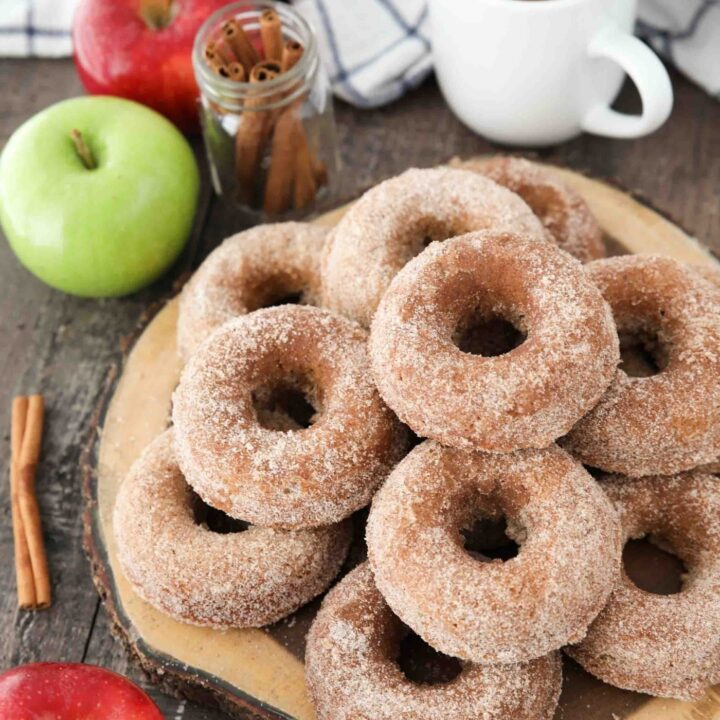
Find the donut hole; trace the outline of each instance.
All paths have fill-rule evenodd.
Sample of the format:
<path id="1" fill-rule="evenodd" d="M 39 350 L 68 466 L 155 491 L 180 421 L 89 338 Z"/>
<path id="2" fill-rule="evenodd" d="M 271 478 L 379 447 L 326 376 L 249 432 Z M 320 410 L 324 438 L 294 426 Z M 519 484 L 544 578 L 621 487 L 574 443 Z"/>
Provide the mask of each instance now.
<path id="1" fill-rule="evenodd" d="M 676 553 L 672 545 L 662 537 L 650 534 L 641 538 L 628 540 L 623 550 L 623 564 L 626 575 L 639 589 L 649 593 L 661 595 L 670 595 L 680 593 L 683 589 L 683 579 L 687 572 L 684 562 Z"/>
<path id="2" fill-rule="evenodd" d="M 470 313 L 462 318 L 457 325 L 453 334 L 453 342 L 460 351 L 464 353 L 486 357 L 494 357 L 503 355 L 510 352 L 520 346 L 527 338 L 526 334 L 510 320 L 497 314 L 488 314 L 479 309 L 475 309 Z"/>
<path id="3" fill-rule="evenodd" d="M 194 491 L 190 490 L 190 504 L 195 524 L 199 525 L 211 532 L 221 534 L 239 533 L 246 530 L 251 526 L 247 522 L 233 518 L 221 511 L 206 504 Z"/>
<path id="4" fill-rule="evenodd" d="M 399 653 L 396 661 L 405 677 L 414 684 L 423 685 L 432 685 L 447 684 L 457 678 L 462 671 L 461 661 L 456 658 L 448 656 L 434 649 L 421 638 L 408 628 L 405 628 L 404 634 L 400 642 Z"/>
<path id="5" fill-rule="evenodd" d="M 298 281 L 298 279 L 283 275 L 279 275 L 263 278 L 248 294 L 252 300 L 246 303 L 247 313 L 260 309 L 289 304 L 304 304 L 306 291 Z"/>
<path id="6" fill-rule="evenodd" d="M 252 400 L 258 423 L 265 429 L 284 432 L 301 430 L 309 428 L 313 423 L 318 412 L 318 403 L 314 398 L 315 394 L 312 383 L 305 377 L 289 377 L 257 387 L 252 394 Z"/>
<path id="7" fill-rule="evenodd" d="M 460 529 L 460 534 L 462 538 L 465 551 L 481 562 L 507 561 L 516 557 L 520 551 L 520 545 L 508 535 L 507 519 L 503 516 L 497 517 L 488 517 L 480 515 L 473 518 L 470 522 Z"/>
<path id="8" fill-rule="evenodd" d="M 431 216 L 422 216 L 409 226 L 406 232 L 406 243 L 408 250 L 409 259 L 417 256 L 433 242 L 445 240 L 466 233 L 467 229 L 454 223 Z"/>
<path id="9" fill-rule="evenodd" d="M 629 377 L 645 378 L 655 376 L 664 370 L 668 363 L 667 351 L 660 339 L 658 329 L 619 330 L 619 334 L 621 361 L 620 368 Z"/>

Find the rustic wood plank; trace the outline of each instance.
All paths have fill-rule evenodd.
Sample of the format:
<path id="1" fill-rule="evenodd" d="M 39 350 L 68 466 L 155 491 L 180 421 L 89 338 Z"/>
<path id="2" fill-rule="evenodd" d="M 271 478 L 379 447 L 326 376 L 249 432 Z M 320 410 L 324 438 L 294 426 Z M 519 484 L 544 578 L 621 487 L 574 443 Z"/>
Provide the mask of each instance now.
<path id="1" fill-rule="evenodd" d="M 19 614 L 15 607 L 14 575 L 11 563 L 0 565 L 0 668 L 36 659 L 87 659 L 121 671 L 128 669 L 121 648 L 108 636 L 108 625 L 102 609 L 95 617 L 97 598 L 81 548 L 79 451 L 105 370 L 118 351 L 120 339 L 131 331 L 143 309 L 167 291 L 167 282 L 127 300 L 94 302 L 71 299 L 46 288 L 20 268 L 5 243 L 0 244 L 0 417 L 4 418 L 0 440 L 0 472 L 6 479 L 9 444 L 9 404 L 13 393 L 38 387 L 48 394 L 50 408 L 39 499 L 50 538 L 50 560 L 56 591 L 56 604 L 47 614 Z M 720 105 L 674 74 L 676 108 L 669 123 L 654 135 L 630 143 L 586 136 L 539 154 L 543 159 L 616 180 L 643 196 L 710 247 L 720 253 Z M 402 100 L 383 110 L 357 111 L 343 104 L 337 105 L 338 132 L 345 169 L 333 202 L 354 197 L 361 190 L 412 165 L 431 166 L 455 154 L 468 155 L 497 149 L 465 128 L 451 115 L 432 80 Z M 51 103 L 82 92 L 70 61 L 0 61 L 0 144 L 25 119 Z M 213 208 L 208 230 L 201 238 L 201 255 L 242 223 L 220 208 Z M 11 543 L 7 481 L 0 482 L 0 556 L 11 557 Z M 215 716 L 190 705 L 180 712 L 172 699 L 162 706 L 169 719 L 178 714 L 188 720 L 215 720 Z M 635 106 L 634 93 L 626 87 L 618 104 L 624 108 Z"/>

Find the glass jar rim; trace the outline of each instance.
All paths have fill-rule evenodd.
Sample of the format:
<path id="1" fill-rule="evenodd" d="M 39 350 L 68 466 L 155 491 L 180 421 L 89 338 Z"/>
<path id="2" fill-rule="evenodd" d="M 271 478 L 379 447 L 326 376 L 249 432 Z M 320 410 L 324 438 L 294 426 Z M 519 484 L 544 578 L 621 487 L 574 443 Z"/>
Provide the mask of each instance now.
<path id="1" fill-rule="evenodd" d="M 313 73 L 318 62 L 315 35 L 309 23 L 291 6 L 271 0 L 240 0 L 223 7 L 212 14 L 203 24 L 196 35 L 193 48 L 193 62 L 196 78 L 202 90 L 211 89 L 213 94 L 222 95 L 237 101 L 271 95 L 302 85 L 302 81 Z M 303 44 L 303 53 L 297 63 L 289 70 L 261 83 L 255 83 L 248 81 L 239 82 L 216 74 L 204 59 L 204 50 L 213 31 L 224 22 L 232 18 L 240 20 L 258 18 L 266 9 L 273 9 L 284 19 L 291 22 L 294 30 Z M 286 99 L 291 99 L 297 93 L 293 93 Z M 284 104 L 284 103 L 268 103 L 268 105 Z"/>

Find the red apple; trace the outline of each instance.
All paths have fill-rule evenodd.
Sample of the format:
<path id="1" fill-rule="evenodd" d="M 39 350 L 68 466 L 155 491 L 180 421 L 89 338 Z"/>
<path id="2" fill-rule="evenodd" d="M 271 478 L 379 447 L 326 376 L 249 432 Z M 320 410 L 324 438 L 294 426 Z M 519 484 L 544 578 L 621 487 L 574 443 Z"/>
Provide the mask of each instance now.
<path id="1" fill-rule="evenodd" d="M 71 663 L 37 663 L 18 667 L 0 674 L 0 720 L 107 720 L 163 720 L 163 716 L 147 695 L 125 678 L 115 673 L 95 666 Z"/>
<path id="2" fill-rule="evenodd" d="M 194 38 L 200 26 L 213 12 L 227 4 L 227 0 L 81 0 L 74 19 L 73 38 L 76 66 L 84 86 L 90 93 L 120 96 L 146 104 L 169 118 L 183 131 L 192 132 L 198 128 L 197 96 L 198 91 L 193 72 L 191 57 Z"/>

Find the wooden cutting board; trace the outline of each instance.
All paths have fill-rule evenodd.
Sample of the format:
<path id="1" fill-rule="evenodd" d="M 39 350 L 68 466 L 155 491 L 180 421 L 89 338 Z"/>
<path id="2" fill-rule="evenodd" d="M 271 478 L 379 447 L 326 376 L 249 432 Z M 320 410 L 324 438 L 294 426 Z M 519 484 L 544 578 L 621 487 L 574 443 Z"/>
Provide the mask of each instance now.
<path id="1" fill-rule="evenodd" d="M 168 424 L 172 391 L 178 382 L 180 367 L 176 352 L 175 335 L 178 302 L 173 298 L 152 318 L 129 352 L 110 373 L 104 400 L 97 412 L 97 428 L 86 454 L 85 490 L 87 501 L 85 517 L 86 546 L 93 568 L 94 579 L 120 637 L 142 666 L 157 682 L 192 699 L 218 705 L 237 718 L 313 720 L 315 716 L 306 692 L 303 670 L 304 636 L 318 607 L 318 600 L 269 629 L 218 631 L 181 624 L 159 613 L 137 596 L 119 569 L 111 526 L 111 514 L 118 486 L 136 457 Z M 611 253 L 661 254 L 699 265 L 719 265 L 715 259 L 686 233 L 646 205 L 614 187 L 563 169 L 551 169 L 585 197 L 606 232 Z M 557 718 L 564 720 L 709 720 L 720 717 L 720 685 L 695 704 L 652 698 L 607 686 L 583 672 L 578 666 L 566 659 L 564 687 Z M 316 219 L 319 224 L 331 226 L 343 215 L 344 207 Z"/>

